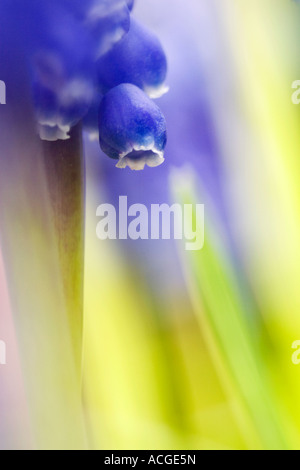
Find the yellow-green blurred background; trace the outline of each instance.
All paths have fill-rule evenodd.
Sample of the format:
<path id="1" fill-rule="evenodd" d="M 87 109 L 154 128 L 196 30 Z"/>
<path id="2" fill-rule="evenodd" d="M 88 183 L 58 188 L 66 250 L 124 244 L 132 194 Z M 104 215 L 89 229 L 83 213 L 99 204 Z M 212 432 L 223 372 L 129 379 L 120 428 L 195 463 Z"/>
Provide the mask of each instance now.
<path id="1" fill-rule="evenodd" d="M 80 372 L 73 360 L 63 302 L 57 298 L 61 283 L 52 254 L 36 223 L 34 211 L 10 223 L 14 233 L 10 242 L 19 255 L 9 260 L 3 243 L 0 280 L 0 339 L 6 339 L 8 364 L 0 367 L 1 448 L 172 449 L 300 449 L 300 367 L 292 363 L 292 343 L 300 337 L 300 107 L 292 103 L 292 83 L 300 77 L 300 5 L 288 0 L 139 0 L 134 14 L 159 35 L 168 55 L 170 92 L 158 101 L 166 116 L 169 136 L 165 166 L 132 174 L 118 169 L 85 137 L 86 174 L 87 178 L 84 281 L 83 351 Z M 117 204 L 119 195 L 127 195 L 130 203 L 205 203 L 205 246 L 200 252 L 186 251 L 183 243 L 171 241 L 99 241 L 96 236 L 96 208 L 103 203 Z M 18 283 L 10 283 L 11 262 L 19 272 Z"/>

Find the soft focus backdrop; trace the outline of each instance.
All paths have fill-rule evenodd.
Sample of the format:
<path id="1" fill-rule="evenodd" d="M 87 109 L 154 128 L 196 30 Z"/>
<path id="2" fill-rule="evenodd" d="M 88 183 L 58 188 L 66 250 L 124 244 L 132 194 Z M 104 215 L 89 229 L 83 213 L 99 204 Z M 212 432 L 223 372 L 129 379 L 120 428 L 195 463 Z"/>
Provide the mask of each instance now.
<path id="1" fill-rule="evenodd" d="M 16 286 L 8 284 L 3 263 L 0 256 L 0 339 L 6 339 L 8 364 L 0 367 L 0 448 L 180 449 L 294 449 L 300 447 L 300 367 L 291 362 L 293 341 L 300 339 L 300 136 L 300 108 L 291 103 L 292 82 L 300 78 L 300 6 L 289 0 L 137 0 L 134 15 L 155 32 L 163 42 L 169 62 L 168 83 L 171 91 L 157 101 L 166 116 L 169 137 L 165 163 L 159 167 L 138 172 L 116 169 L 113 161 L 100 152 L 99 145 L 84 135 L 87 179 L 84 314 L 84 343 L 80 395 L 73 392 L 72 380 L 64 381 L 64 373 L 70 362 L 67 344 L 66 353 L 54 351 L 48 364 L 40 360 L 39 351 L 47 343 L 50 353 L 65 326 L 54 318 L 36 327 L 41 337 L 38 345 L 30 341 L 31 331 L 13 315 L 13 299 Z M 96 238 L 96 208 L 103 203 L 118 204 L 119 195 L 128 195 L 128 203 L 205 203 L 205 247 L 200 252 L 186 252 L 183 244 L 170 241 L 101 241 Z M 36 290 L 27 294 L 40 298 L 47 308 L 47 296 L 37 281 Z M 35 356 L 34 369 L 23 359 L 25 346 Z M 47 370 L 53 371 L 46 387 L 36 378 Z M 26 279 L 31 268 L 20 261 L 20 274 Z M 17 336 L 25 332 L 29 340 L 20 346 Z"/>

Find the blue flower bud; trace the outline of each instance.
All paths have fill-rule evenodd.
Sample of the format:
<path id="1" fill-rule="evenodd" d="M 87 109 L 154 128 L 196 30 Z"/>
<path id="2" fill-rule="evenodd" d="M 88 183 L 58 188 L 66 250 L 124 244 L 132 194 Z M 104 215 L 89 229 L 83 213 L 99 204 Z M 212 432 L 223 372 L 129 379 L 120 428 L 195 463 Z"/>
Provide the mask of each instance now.
<path id="1" fill-rule="evenodd" d="M 79 122 L 84 115 L 88 112 L 94 91 L 89 83 L 74 80 L 66 83 L 59 93 L 55 93 L 49 89 L 45 88 L 38 83 L 34 84 L 34 96 L 33 96 L 39 135 L 42 140 L 65 140 L 69 139 L 69 132 L 72 127 Z"/>
<path id="2" fill-rule="evenodd" d="M 165 119 L 161 111 L 157 105 L 147 97 L 144 92 L 134 85 L 130 84 L 121 84 L 108 92 L 103 98 L 100 105 L 99 114 L 99 129 L 100 143 L 102 150 L 110 157 L 118 160 L 117 168 L 124 168 L 127 166 L 134 170 L 139 170 L 144 169 L 145 165 L 152 167 L 160 165 L 164 160 L 164 150 L 167 138 L 166 133 L 166 124 Z"/>
<path id="3" fill-rule="evenodd" d="M 166 57 L 160 42 L 155 35 L 135 20 L 131 18 L 131 25 L 128 34 L 106 54 L 97 62 L 98 83 L 103 93 L 116 86 L 122 83 L 131 83 L 139 87 L 152 98 L 157 98 L 167 91 L 165 84 L 167 69 L 167 62 Z"/>
<path id="4" fill-rule="evenodd" d="M 130 23 L 130 13 L 128 8 L 127 0 L 60 0 L 67 10 L 73 14 L 84 26 L 91 37 L 94 58 L 96 59 L 105 53 L 129 31 Z"/>
<path id="5" fill-rule="evenodd" d="M 67 139 L 70 128 L 80 121 L 87 112 L 92 101 L 94 93 L 94 65 L 90 51 L 90 38 L 81 24 L 69 12 L 59 8 L 56 12 L 61 12 L 56 21 L 52 14 L 47 11 L 47 17 L 49 21 L 44 31 L 40 33 L 39 40 L 30 55 L 29 60 L 31 66 L 33 95 L 40 138 L 48 140 Z"/>
<path id="6" fill-rule="evenodd" d="M 126 33 L 128 33 L 130 26 L 130 14 L 126 0 L 89 0 L 89 7 L 85 13 L 84 23 L 91 36 L 94 48 L 94 55 L 95 59 L 99 58 L 113 47 L 117 42 L 121 40 Z"/>
<path id="7" fill-rule="evenodd" d="M 61 139 L 68 139 L 70 128 L 86 115 L 93 100 L 96 91 L 94 87 L 95 67 L 95 62 L 97 58 L 108 51 L 129 30 L 130 20 L 130 14 L 125 0 L 87 0 L 83 2 L 79 0 L 53 0 L 53 9 L 49 8 L 50 3 L 44 4 L 41 12 L 37 3 L 33 12 L 36 20 L 46 19 L 44 26 L 38 34 L 33 34 L 33 41 L 34 47 L 30 58 L 32 62 L 34 99 L 37 116 L 39 134 L 42 139 L 50 140 Z"/>
<path id="8" fill-rule="evenodd" d="M 36 113 L 38 130 L 41 138 L 49 140 L 68 139 L 70 129 L 86 116 L 86 126 L 94 136 L 96 112 L 102 94 L 122 83 L 131 83 L 142 89 L 151 97 L 157 97 L 161 92 L 167 69 L 166 58 L 159 41 L 153 34 L 134 21 L 130 29 L 130 11 L 133 7 L 135 0 L 46 0 L 27 0 L 1 0 L 0 5 L 0 18 L 4 18 L 3 23 L 8 30 L 19 36 L 18 42 L 24 45 L 23 53 L 31 75 L 33 101 Z M 156 133 L 149 144 L 145 136 L 138 150 L 139 154 L 124 158 L 122 154 L 115 154 L 116 148 L 109 148 L 109 142 L 103 142 L 107 149 L 107 153 L 114 154 L 116 158 L 122 158 L 122 165 L 134 159 L 139 162 L 131 166 L 142 166 L 142 152 L 145 163 L 155 165 L 162 160 L 162 150 L 159 146 Z M 146 98 L 142 92 L 139 100 L 155 115 L 155 106 L 150 101 L 147 106 Z M 133 140 L 132 151 L 137 152 L 137 141 Z M 96 69 L 99 73 L 99 83 L 96 82 Z M 127 90 L 128 97 L 135 94 Z"/>
<path id="9" fill-rule="evenodd" d="M 95 63 L 99 56 L 105 53 L 128 32 L 130 24 L 130 14 L 126 0 L 46 0 L 42 2 L 38 0 L 3 0 L 0 4 L 1 15 L 5 18 L 5 24 L 19 35 L 23 44 L 31 75 L 34 102 L 37 118 L 37 125 L 41 139 L 67 139 L 70 128 L 82 119 L 87 112 L 92 101 L 95 90 Z"/>

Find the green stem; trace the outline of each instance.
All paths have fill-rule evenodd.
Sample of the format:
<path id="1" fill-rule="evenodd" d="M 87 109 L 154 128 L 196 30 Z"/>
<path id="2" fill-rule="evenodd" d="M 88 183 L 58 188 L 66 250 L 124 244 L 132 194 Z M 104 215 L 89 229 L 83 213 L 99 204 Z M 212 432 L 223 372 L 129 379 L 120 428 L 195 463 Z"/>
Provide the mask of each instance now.
<path id="1" fill-rule="evenodd" d="M 84 237 L 85 172 L 82 143 L 82 133 L 81 126 L 77 125 L 71 132 L 71 140 L 51 142 L 43 142 L 43 153 L 46 172 L 56 234 L 58 242 L 59 255 L 68 317 L 77 369 L 80 370 L 81 361 L 82 339 L 83 305 Z"/>

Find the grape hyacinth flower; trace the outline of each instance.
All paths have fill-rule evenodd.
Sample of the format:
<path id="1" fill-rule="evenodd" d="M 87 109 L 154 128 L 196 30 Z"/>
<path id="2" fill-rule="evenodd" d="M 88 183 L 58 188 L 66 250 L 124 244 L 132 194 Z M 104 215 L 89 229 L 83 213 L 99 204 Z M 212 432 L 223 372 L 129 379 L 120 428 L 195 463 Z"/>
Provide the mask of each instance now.
<path id="1" fill-rule="evenodd" d="M 21 0 L 3 1 L 0 7 L 1 17 L 17 31 L 22 43 L 30 76 L 37 131 L 42 140 L 51 141 L 70 139 L 70 130 L 89 115 L 90 110 L 94 116 L 93 125 L 93 134 L 98 133 L 98 120 L 95 112 L 99 107 L 103 95 L 112 88 L 123 83 L 130 83 L 139 87 L 151 98 L 157 98 L 167 90 L 165 83 L 167 68 L 166 56 L 158 39 L 132 17 L 131 12 L 134 4 L 133 0 L 88 0 L 84 2 L 77 0 L 55 0 L 40 2 L 36 0 L 29 0 L 26 4 Z M 140 94 L 141 103 L 146 102 Z"/>
<path id="2" fill-rule="evenodd" d="M 84 26 L 92 38 L 93 55 L 95 59 L 106 53 L 112 47 L 129 31 L 130 25 L 130 15 L 129 6 L 133 7 L 133 2 L 129 2 L 130 6 L 126 0 L 87 0 L 83 2 L 82 0 L 63 0 L 67 6 L 69 10 L 74 12 L 76 17 Z"/>
<path id="3" fill-rule="evenodd" d="M 111 77 L 110 72 L 100 67 L 103 58 L 117 47 L 131 31 L 133 0 L 0 0 L 0 78 L 7 85 L 7 98 L 5 106 L 0 106 L 0 193 L 1 243 L 13 287 L 15 315 L 24 367 L 31 372 L 27 391 L 36 422 L 42 415 L 48 424 L 46 428 L 59 430 L 51 439 L 51 447 L 55 448 L 67 439 L 69 448 L 78 447 L 80 436 L 70 435 L 56 420 L 60 415 L 64 421 L 80 419 L 80 384 L 82 357 L 85 194 L 85 174 L 82 135 L 82 126 L 100 136 L 102 146 L 109 157 L 118 159 L 118 167 L 142 168 L 162 164 L 166 138 L 166 124 L 160 109 L 145 93 L 147 86 L 158 86 L 165 80 L 166 60 L 158 41 L 138 26 L 138 40 L 125 42 L 128 53 L 128 74 L 120 79 L 117 53 L 112 64 L 104 65 L 119 75 L 104 92 L 100 79 L 99 70 Z M 49 395 L 49 384 L 55 384 L 54 394 L 61 390 L 72 391 L 71 400 L 63 393 L 56 396 L 56 404 L 45 409 L 42 402 L 36 399 L 37 389 L 40 396 Z M 28 346 L 28 330 L 33 344 L 39 344 L 47 334 L 47 339 L 39 350 L 40 363 L 48 366 L 40 370 L 36 360 L 36 352 Z M 137 82 L 135 65 L 142 54 L 141 81 Z M 48 437 L 46 429 L 38 434 L 39 446 L 44 447 Z M 77 430 L 76 426 L 66 424 L 66 428 Z M 43 297 L 34 294 L 43 291 Z"/>
<path id="4" fill-rule="evenodd" d="M 3 2 L 0 13 L 11 17 L 24 42 L 28 68 L 31 79 L 32 97 L 35 113 L 37 130 L 41 139 L 46 141 L 69 140 L 71 129 L 81 121 L 89 122 L 89 114 L 94 116 L 93 125 L 88 127 L 95 135 L 99 133 L 97 112 L 103 95 L 113 88 L 123 83 L 130 83 L 138 87 L 151 98 L 157 98 L 167 90 L 165 83 L 167 68 L 166 57 L 158 38 L 132 18 L 131 13 L 134 2 L 130 0 L 88 0 L 84 2 L 77 0 L 55 0 L 44 2 L 31 0 L 25 4 L 20 0 L 13 0 L 9 3 Z M 153 121 L 157 115 L 157 106 L 150 106 L 144 95 L 139 93 L 139 106 L 131 107 L 132 113 L 146 105 L 148 113 L 154 112 Z M 148 154 L 143 155 L 140 151 L 140 160 L 148 160 Z"/>
<path id="5" fill-rule="evenodd" d="M 159 165 L 164 162 L 163 153 L 166 143 L 166 125 L 164 116 L 156 104 L 149 99 L 139 88 L 131 84 L 121 84 L 108 92 L 101 101 L 99 116 L 100 142 L 102 150 L 111 158 L 119 160 L 117 166 L 119 168 L 124 168 L 127 166 L 134 170 L 138 170 L 142 169 L 147 165 L 152 168 Z"/>
<path id="6" fill-rule="evenodd" d="M 168 89 L 165 84 L 167 69 L 167 64 L 166 57 L 160 42 L 155 35 L 132 18 L 131 23 L 130 30 L 116 46 L 100 58 L 97 64 L 97 76 L 101 91 L 104 93 L 110 89 L 122 83 L 131 83 L 141 88 L 151 98 L 158 98 L 168 91 Z"/>
<path id="7" fill-rule="evenodd" d="M 45 17 L 42 37 L 44 41 L 39 40 L 35 43 L 31 56 L 31 64 L 33 87 L 33 94 L 40 137 L 44 140 L 64 140 L 69 138 L 70 129 L 80 121 L 87 113 L 93 101 L 97 96 L 95 85 L 95 62 L 121 39 L 128 32 L 130 25 L 130 16 L 127 4 L 124 0 L 89 0 L 83 3 L 76 0 L 64 0 L 58 5 L 54 4 L 49 7 L 49 14 L 46 7 L 37 5 L 35 14 L 39 13 L 38 8 Z M 32 30 L 34 14 L 30 16 L 30 27 L 26 30 Z M 54 14 L 58 18 L 55 22 L 50 16 Z"/>

